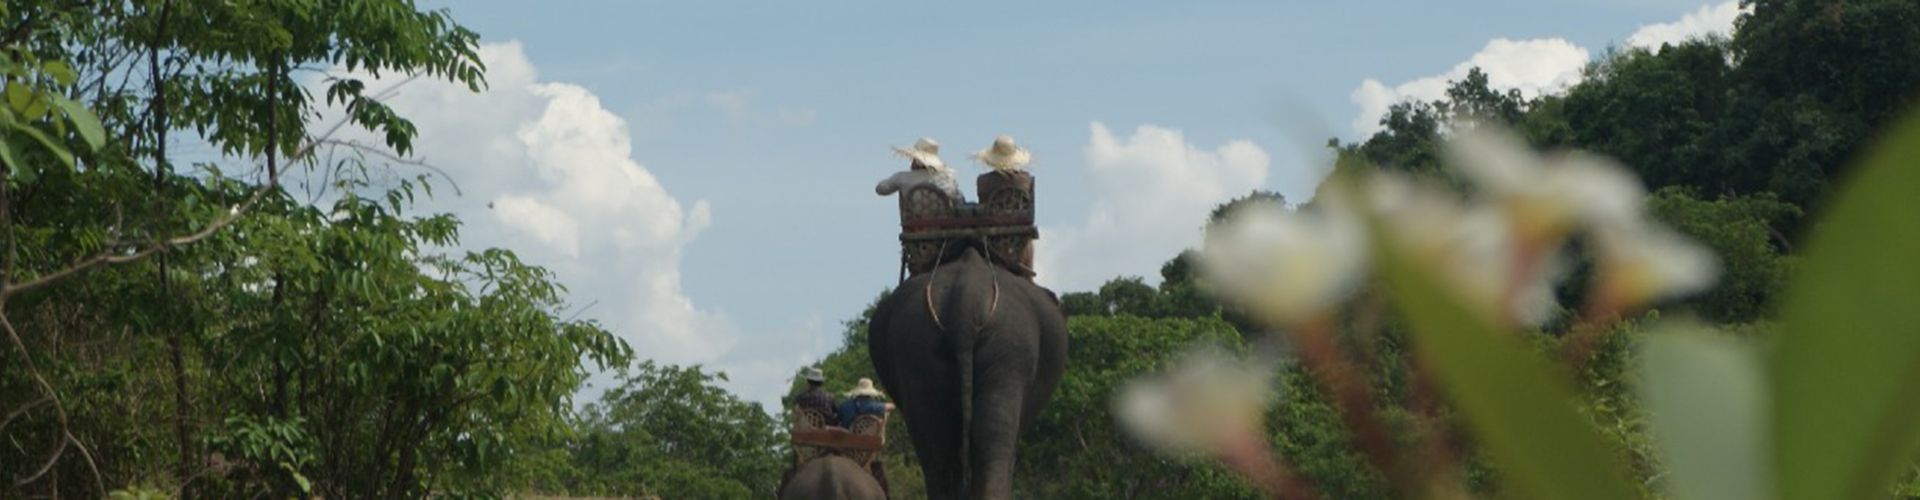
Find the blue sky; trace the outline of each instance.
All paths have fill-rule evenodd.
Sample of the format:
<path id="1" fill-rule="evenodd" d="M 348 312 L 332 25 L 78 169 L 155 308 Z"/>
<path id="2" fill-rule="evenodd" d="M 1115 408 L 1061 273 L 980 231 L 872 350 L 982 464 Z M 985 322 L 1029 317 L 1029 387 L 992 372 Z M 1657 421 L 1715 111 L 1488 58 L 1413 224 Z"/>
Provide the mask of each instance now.
<path id="1" fill-rule="evenodd" d="M 634 344 L 640 356 L 675 363 L 703 363 L 730 373 L 729 387 L 756 401 L 772 402 L 796 368 L 837 347 L 841 326 L 897 277 L 894 200 L 871 195 L 873 183 L 903 166 L 887 148 L 934 136 L 971 191 L 969 153 L 1008 133 L 1033 152 L 1039 195 L 1041 282 L 1063 292 L 1090 289 L 1111 276 L 1156 274 L 1158 264 L 1197 240 L 1203 210 L 1257 186 L 1304 202 L 1323 171 L 1325 138 L 1356 139 L 1376 109 L 1405 96 L 1432 97 L 1444 80 L 1473 64 L 1488 67 L 1495 85 L 1549 93 L 1578 80 L 1578 67 L 1611 46 L 1644 45 L 1728 27 L 1736 8 L 1732 2 L 1667 1 L 1279 2 L 1088 2 L 935 4 L 916 2 L 514 2 L 428 2 L 482 34 L 493 87 L 481 96 L 425 81 L 405 85 L 393 104 L 421 126 L 420 157 L 448 170 L 464 191 L 428 204 L 463 216 L 469 245 L 508 247 L 557 272 L 583 317 L 596 319 Z"/>

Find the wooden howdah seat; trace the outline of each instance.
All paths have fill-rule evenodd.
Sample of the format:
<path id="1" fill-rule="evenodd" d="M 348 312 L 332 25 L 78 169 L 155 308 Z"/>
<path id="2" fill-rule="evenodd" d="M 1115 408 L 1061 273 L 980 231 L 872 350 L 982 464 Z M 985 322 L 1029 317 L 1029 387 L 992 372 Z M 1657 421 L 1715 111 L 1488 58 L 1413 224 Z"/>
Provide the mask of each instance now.
<path id="1" fill-rule="evenodd" d="M 846 457 L 865 467 L 870 467 L 884 449 L 887 417 L 883 415 L 863 415 L 856 417 L 851 428 L 845 429 L 830 424 L 821 412 L 795 407 L 792 412 L 794 419 L 790 434 L 796 468 L 815 458 L 827 455 L 838 455 Z"/>
<path id="2" fill-rule="evenodd" d="M 917 275 L 931 270 L 971 239 L 985 243 L 994 262 L 1024 277 L 1033 278 L 1032 242 L 1040 236 L 1034 224 L 1034 183 L 1032 175 L 1023 171 L 982 173 L 976 180 L 979 203 L 960 203 L 933 186 L 917 186 L 903 192 L 899 198 L 903 266 L 908 275 Z"/>

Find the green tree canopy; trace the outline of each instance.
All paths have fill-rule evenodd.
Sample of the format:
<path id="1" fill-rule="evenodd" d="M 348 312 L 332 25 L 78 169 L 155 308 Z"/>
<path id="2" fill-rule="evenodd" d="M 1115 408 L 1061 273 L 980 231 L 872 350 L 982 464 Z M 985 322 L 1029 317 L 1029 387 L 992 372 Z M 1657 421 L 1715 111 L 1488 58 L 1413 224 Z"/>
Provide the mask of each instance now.
<path id="1" fill-rule="evenodd" d="M 726 375 L 693 367 L 661 366 L 648 361 L 620 374 L 621 384 L 582 411 L 579 433 L 568 445 L 573 468 L 556 484 L 539 485 L 541 489 L 579 494 L 634 496 L 656 495 L 665 498 L 765 498 L 774 496 L 788 459 L 781 426 L 756 403 L 743 401 L 715 384 Z"/>

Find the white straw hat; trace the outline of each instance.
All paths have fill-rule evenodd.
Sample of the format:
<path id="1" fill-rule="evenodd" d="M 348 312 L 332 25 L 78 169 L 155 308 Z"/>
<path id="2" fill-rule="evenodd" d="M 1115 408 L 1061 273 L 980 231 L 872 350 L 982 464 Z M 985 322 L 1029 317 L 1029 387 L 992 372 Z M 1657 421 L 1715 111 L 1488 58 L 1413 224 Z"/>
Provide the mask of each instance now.
<path id="1" fill-rule="evenodd" d="M 910 149 L 897 147 L 892 148 L 896 153 L 916 161 L 930 168 L 943 171 L 946 167 L 943 161 L 938 156 L 939 144 L 931 138 L 921 137 Z"/>
<path id="2" fill-rule="evenodd" d="M 861 378 L 854 389 L 845 394 L 849 397 L 867 396 L 875 398 L 885 398 L 884 394 L 875 387 L 872 380 L 868 378 Z"/>
<path id="3" fill-rule="evenodd" d="M 972 155 L 981 162 L 997 170 L 1019 170 L 1025 167 L 1031 160 L 1031 154 L 1026 150 L 1016 145 L 1012 137 L 1007 135 L 999 135 L 991 146 Z"/>
<path id="4" fill-rule="evenodd" d="M 816 367 L 809 367 L 804 370 L 803 375 L 804 379 L 811 382 L 824 382 L 825 378 L 822 370 Z"/>

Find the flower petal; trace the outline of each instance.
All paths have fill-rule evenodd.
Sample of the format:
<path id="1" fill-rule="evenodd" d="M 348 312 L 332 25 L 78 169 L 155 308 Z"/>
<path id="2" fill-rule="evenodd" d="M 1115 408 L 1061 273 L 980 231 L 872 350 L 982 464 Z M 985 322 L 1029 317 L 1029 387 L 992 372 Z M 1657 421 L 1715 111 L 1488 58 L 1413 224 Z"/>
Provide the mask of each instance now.
<path id="1" fill-rule="evenodd" d="M 1276 205 L 1254 205 L 1240 208 L 1219 226 L 1210 227 L 1200 261 L 1204 279 L 1224 297 L 1277 324 L 1291 324 L 1331 308 L 1353 292 L 1365 271 L 1365 239 L 1357 218 L 1343 208 L 1328 206 L 1323 210 L 1297 211 Z"/>
<path id="2" fill-rule="evenodd" d="M 1651 223 L 1609 225 L 1596 228 L 1594 235 L 1600 254 L 1602 296 L 1616 301 L 1615 307 L 1632 307 L 1653 301 L 1697 293 L 1712 286 L 1719 272 L 1718 260 L 1710 251 L 1669 228 Z"/>
<path id="3" fill-rule="evenodd" d="M 1165 372 L 1133 380 L 1120 390 L 1115 402 L 1116 415 L 1129 432 L 1144 443 L 1169 454 L 1186 455 L 1216 452 L 1228 446 L 1227 440 L 1260 435 L 1256 429 L 1265 410 L 1274 399 L 1271 367 L 1266 363 L 1233 356 L 1216 347 L 1206 347 L 1185 353 Z"/>

